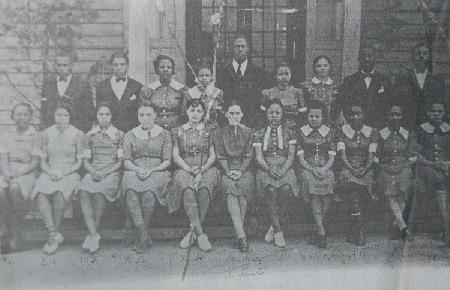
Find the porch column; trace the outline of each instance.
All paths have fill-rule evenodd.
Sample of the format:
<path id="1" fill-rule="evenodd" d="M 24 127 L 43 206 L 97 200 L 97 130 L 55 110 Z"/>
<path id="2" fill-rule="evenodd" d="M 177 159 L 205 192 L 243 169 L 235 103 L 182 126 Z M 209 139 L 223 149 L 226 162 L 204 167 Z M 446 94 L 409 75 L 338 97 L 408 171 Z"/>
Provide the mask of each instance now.
<path id="1" fill-rule="evenodd" d="M 358 58 L 360 43 L 361 14 L 361 0 L 344 0 L 344 28 L 343 32 L 342 67 L 342 77 L 347 76 L 354 72 L 358 69 Z"/>

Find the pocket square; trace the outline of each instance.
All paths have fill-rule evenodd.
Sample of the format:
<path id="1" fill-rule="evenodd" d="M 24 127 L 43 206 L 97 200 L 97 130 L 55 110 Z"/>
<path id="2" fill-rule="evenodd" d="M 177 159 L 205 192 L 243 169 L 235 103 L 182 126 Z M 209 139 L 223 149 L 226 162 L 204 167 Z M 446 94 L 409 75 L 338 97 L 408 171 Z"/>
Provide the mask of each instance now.
<path id="1" fill-rule="evenodd" d="M 378 92 L 379 93 L 383 93 L 384 91 L 384 87 L 382 86 Z"/>
<path id="2" fill-rule="evenodd" d="M 136 100 L 136 98 L 137 98 L 135 94 L 133 94 L 130 99 L 131 100 Z"/>

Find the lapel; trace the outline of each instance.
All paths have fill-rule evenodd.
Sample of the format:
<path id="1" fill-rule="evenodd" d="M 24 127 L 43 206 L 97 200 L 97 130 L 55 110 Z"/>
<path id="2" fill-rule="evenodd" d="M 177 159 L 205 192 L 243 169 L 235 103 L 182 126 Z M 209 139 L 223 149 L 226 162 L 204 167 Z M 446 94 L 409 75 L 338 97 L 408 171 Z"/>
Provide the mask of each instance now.
<path id="1" fill-rule="evenodd" d="M 57 76 L 55 76 L 51 78 L 48 83 L 48 92 L 51 94 L 47 97 L 53 98 L 52 97 L 60 95 L 58 94 L 57 83 Z"/>
<path id="2" fill-rule="evenodd" d="M 410 78 L 411 82 L 415 88 L 417 90 L 423 91 L 422 90 L 418 82 L 416 76 L 413 69 L 409 73 Z M 427 83 L 427 79 L 429 78 L 429 73 L 427 73 L 426 80 L 425 79 L 425 84 Z M 425 87 L 425 85 L 423 86 Z"/>
<path id="3" fill-rule="evenodd" d="M 70 97 L 75 98 L 77 95 L 78 90 L 79 92 L 78 80 L 76 76 L 74 75 L 73 74 L 70 82 L 65 93 L 65 95 L 66 95 Z"/>

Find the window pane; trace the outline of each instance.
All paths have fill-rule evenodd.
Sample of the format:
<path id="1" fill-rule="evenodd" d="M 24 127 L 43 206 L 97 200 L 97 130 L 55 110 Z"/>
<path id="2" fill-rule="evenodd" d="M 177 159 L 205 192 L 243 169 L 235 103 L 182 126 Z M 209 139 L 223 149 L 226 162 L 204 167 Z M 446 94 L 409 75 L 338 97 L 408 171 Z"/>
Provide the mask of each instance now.
<path id="1" fill-rule="evenodd" d="M 263 54 L 266 55 L 273 55 L 274 53 L 274 47 L 275 43 L 274 42 L 274 37 L 272 33 L 265 33 L 264 36 L 264 48 Z"/>
<path id="2" fill-rule="evenodd" d="M 276 54 L 279 56 L 285 56 L 286 54 L 286 33 L 276 33 Z"/>
<path id="3" fill-rule="evenodd" d="M 237 29 L 237 9 L 235 8 L 227 8 L 229 9 L 225 9 L 225 29 L 228 31 L 236 31 Z"/>
<path id="4" fill-rule="evenodd" d="M 252 33 L 252 55 L 257 55 L 261 56 L 262 54 L 262 33 Z"/>
<path id="5" fill-rule="evenodd" d="M 274 31 L 276 27 L 275 26 L 275 19 L 274 21 L 275 14 L 275 10 L 271 8 L 267 8 L 265 9 L 264 10 L 264 31 Z"/>

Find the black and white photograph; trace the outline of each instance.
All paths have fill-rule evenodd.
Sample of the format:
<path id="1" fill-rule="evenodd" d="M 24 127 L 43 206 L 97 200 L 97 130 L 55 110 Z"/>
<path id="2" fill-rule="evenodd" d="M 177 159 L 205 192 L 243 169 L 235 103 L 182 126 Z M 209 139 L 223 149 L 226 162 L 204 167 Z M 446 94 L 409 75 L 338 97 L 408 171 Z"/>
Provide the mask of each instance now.
<path id="1" fill-rule="evenodd" d="M 450 289 L 450 0 L 0 0 L 0 289 L 316 289 L 431 290 Z"/>

